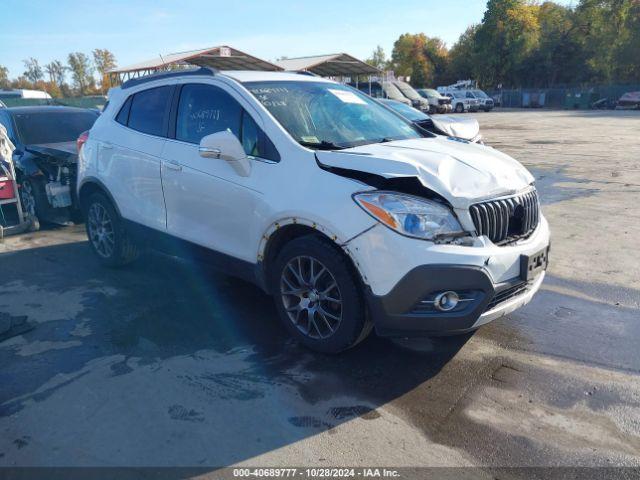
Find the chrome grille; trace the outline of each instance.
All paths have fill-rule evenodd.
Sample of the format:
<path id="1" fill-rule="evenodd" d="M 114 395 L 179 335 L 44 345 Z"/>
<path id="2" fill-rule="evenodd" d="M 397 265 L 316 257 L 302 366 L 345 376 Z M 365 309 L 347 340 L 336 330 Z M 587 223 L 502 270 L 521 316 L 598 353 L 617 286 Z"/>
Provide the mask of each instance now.
<path id="1" fill-rule="evenodd" d="M 535 229 L 539 222 L 539 204 L 537 191 L 533 189 L 522 194 L 481 203 L 471 205 L 470 213 L 478 235 L 486 235 L 494 243 L 501 245 L 508 244 L 530 235 Z"/>

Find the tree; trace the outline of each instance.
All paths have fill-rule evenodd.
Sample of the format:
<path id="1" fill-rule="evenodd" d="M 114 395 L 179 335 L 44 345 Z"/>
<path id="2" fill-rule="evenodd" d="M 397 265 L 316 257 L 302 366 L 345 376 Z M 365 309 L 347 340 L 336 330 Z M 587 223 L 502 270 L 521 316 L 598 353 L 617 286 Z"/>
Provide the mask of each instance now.
<path id="1" fill-rule="evenodd" d="M 29 59 L 23 60 L 26 70 L 24 73 L 24 77 L 31 82 L 34 83 L 44 79 L 43 71 L 38 62 L 35 58 L 31 57 Z"/>
<path id="2" fill-rule="evenodd" d="M 366 60 L 366 63 L 379 69 L 380 70 L 386 70 L 388 63 L 385 52 L 379 44 L 373 52 L 372 51 L 372 56 Z"/>
<path id="3" fill-rule="evenodd" d="M 67 69 L 59 60 L 55 60 L 47 64 L 46 64 L 44 68 L 48 76 L 51 83 L 55 83 L 56 85 L 61 86 L 64 84 L 65 77 L 65 73 Z"/>
<path id="4" fill-rule="evenodd" d="M 636 1 L 631 6 L 626 17 L 621 35 L 621 43 L 616 50 L 614 54 L 614 61 L 617 66 L 617 81 L 628 82 L 636 82 L 640 81 L 640 43 L 640 1 Z"/>
<path id="5" fill-rule="evenodd" d="M 590 76 L 593 81 L 604 82 L 609 82 L 622 79 L 633 80 L 633 74 L 630 78 L 625 75 L 624 71 L 634 70 L 633 64 L 638 65 L 639 54 L 637 49 L 638 31 L 640 13 L 638 0 L 581 0 L 576 10 L 576 20 L 581 30 L 581 44 L 585 54 Z"/>
<path id="6" fill-rule="evenodd" d="M 429 82 L 434 85 L 441 84 L 448 80 L 447 77 L 447 68 L 449 60 L 449 53 L 445 43 L 440 38 L 434 37 L 426 37 L 426 42 L 423 48 L 424 53 L 428 62 L 431 64 L 432 70 L 432 77 Z"/>
<path id="7" fill-rule="evenodd" d="M 483 60 L 477 69 L 478 79 L 485 85 L 495 85 L 499 83 L 510 85 L 518 84 L 524 72 L 522 68 L 524 61 L 537 46 L 539 39 L 539 26 L 537 14 L 538 5 L 530 4 L 524 0 L 488 0 L 487 7 L 482 21 L 475 35 L 475 51 L 477 58 Z"/>
<path id="8" fill-rule="evenodd" d="M 452 83 L 458 80 L 476 78 L 478 66 L 480 61 L 476 56 L 475 39 L 479 25 L 472 25 L 460 36 L 458 40 L 449 51 L 447 70 L 447 79 L 446 83 Z"/>
<path id="9" fill-rule="evenodd" d="M 394 44 L 392 55 L 392 64 L 394 71 L 397 75 L 409 77 L 413 85 L 420 87 L 426 86 L 433 79 L 433 67 L 429 62 L 425 54 L 425 48 L 427 41 L 426 35 L 422 33 L 418 34 L 411 34 L 407 33 L 400 36 Z"/>
<path id="10" fill-rule="evenodd" d="M 3 89 L 9 88 L 10 84 L 7 67 L 0 65 L 0 88 Z"/>
<path id="11" fill-rule="evenodd" d="M 107 72 L 117 66 L 114 54 L 106 49 L 95 49 L 92 53 L 96 69 L 100 77 L 100 82 L 102 93 L 104 94 L 108 88 L 112 86 Z"/>
<path id="12" fill-rule="evenodd" d="M 80 94 L 81 95 L 87 94 L 89 90 L 93 86 L 95 82 L 92 75 L 93 71 L 93 68 L 88 56 L 81 52 L 77 52 L 68 54 L 68 60 L 69 70 L 71 71 L 74 85 Z"/>

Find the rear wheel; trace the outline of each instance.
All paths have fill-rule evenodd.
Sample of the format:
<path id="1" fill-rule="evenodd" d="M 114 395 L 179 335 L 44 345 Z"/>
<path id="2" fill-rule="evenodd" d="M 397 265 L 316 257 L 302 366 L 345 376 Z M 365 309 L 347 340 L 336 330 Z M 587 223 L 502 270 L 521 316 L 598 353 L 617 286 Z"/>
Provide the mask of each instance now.
<path id="1" fill-rule="evenodd" d="M 85 225 L 90 246 L 101 262 L 107 266 L 116 267 L 125 265 L 135 260 L 138 255 L 138 249 L 125 228 L 121 218 L 107 197 L 100 193 L 95 193 L 89 198 L 85 210 Z"/>
<path id="2" fill-rule="evenodd" d="M 37 178 L 25 178 L 20 185 L 20 199 L 22 208 L 25 215 L 31 222 L 31 230 L 35 231 L 40 229 L 40 220 L 44 218 L 43 211 L 46 206 L 47 200 L 43 182 Z"/>
<path id="3" fill-rule="evenodd" d="M 371 331 L 371 324 L 367 317 L 365 305 L 357 277 L 344 254 L 328 241 L 316 236 L 306 236 L 294 240 L 285 246 L 276 259 L 274 264 L 272 281 L 274 286 L 274 297 L 280 317 L 288 331 L 301 343 L 311 349 L 326 353 L 337 353 L 353 346 L 363 340 Z"/>

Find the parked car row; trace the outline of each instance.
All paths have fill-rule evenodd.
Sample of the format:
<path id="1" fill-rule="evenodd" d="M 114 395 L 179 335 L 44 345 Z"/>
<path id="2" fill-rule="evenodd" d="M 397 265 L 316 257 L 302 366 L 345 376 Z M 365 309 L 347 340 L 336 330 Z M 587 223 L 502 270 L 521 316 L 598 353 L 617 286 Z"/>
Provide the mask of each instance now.
<path id="1" fill-rule="evenodd" d="M 546 273 L 549 229 L 540 210 L 533 177 L 520 163 L 490 147 L 435 134 L 360 91 L 323 78 L 280 72 L 217 72 L 201 69 L 160 74 L 131 80 L 111 90 L 108 105 L 79 145 L 77 196 L 84 215 L 89 244 L 98 259 L 107 266 L 122 266 L 134 260 L 142 249 L 152 248 L 205 261 L 254 283 L 273 296 L 282 324 L 300 343 L 318 351 L 336 353 L 359 343 L 375 328 L 378 335 L 403 337 L 471 331 L 526 304 L 540 287 Z"/>
<path id="2" fill-rule="evenodd" d="M 483 143 L 478 121 L 473 118 L 457 118 L 449 116 L 445 116 L 431 117 L 427 114 L 421 111 L 400 102 L 388 99 L 379 99 L 383 104 L 389 107 L 410 121 L 419 128 L 435 134 L 442 135 L 475 143 Z"/>
<path id="3" fill-rule="evenodd" d="M 451 98 L 440 95 L 437 91 L 428 89 L 417 90 L 412 87 L 406 82 L 394 80 L 395 81 L 388 81 L 365 83 L 357 83 L 353 82 L 348 84 L 375 98 L 390 99 L 413 107 L 421 111 L 432 114 L 435 113 L 448 113 L 452 111 Z"/>

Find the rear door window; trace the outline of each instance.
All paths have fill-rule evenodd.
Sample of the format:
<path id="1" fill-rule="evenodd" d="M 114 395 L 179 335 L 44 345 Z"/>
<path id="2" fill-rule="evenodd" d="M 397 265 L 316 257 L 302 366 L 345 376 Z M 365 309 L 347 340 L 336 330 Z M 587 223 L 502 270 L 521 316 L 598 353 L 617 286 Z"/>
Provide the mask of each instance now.
<path id="1" fill-rule="evenodd" d="M 163 86 L 141 91 L 133 95 L 131 102 L 127 125 L 133 129 L 148 134 L 158 136 L 167 136 L 167 128 L 171 94 L 173 90 L 173 86 Z M 117 117 L 116 121 L 121 121 Z"/>

